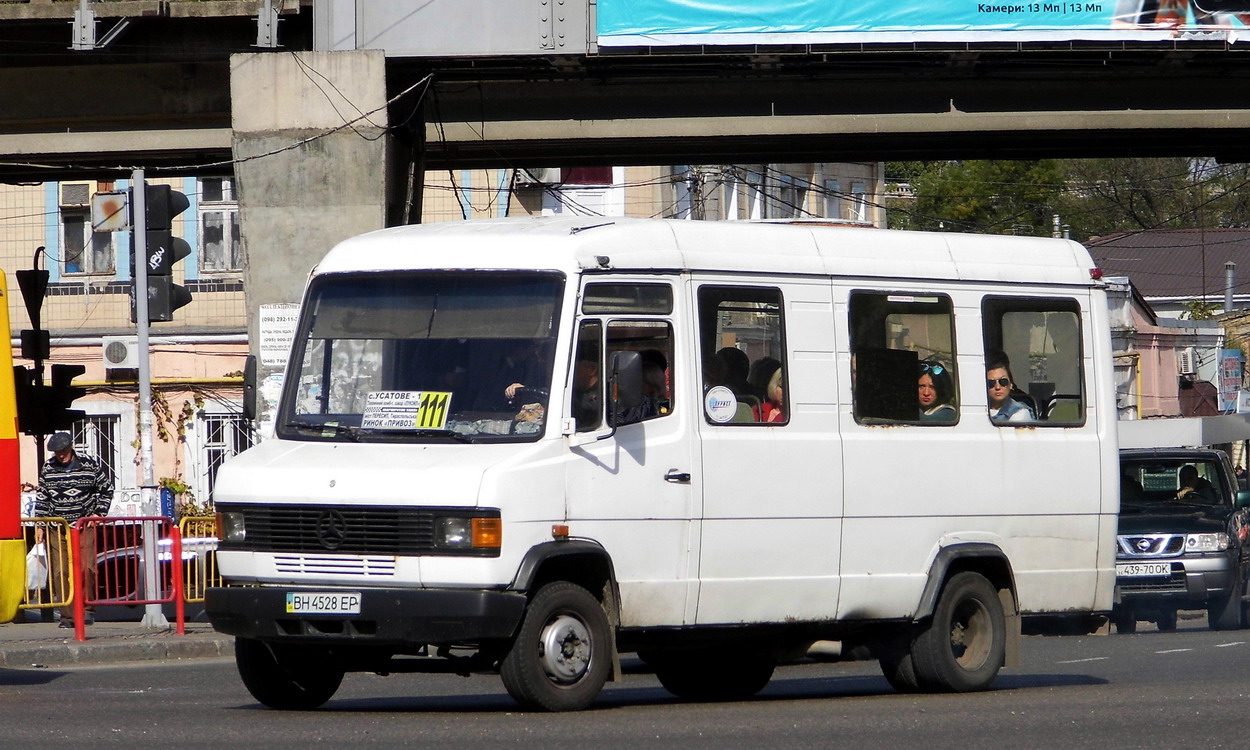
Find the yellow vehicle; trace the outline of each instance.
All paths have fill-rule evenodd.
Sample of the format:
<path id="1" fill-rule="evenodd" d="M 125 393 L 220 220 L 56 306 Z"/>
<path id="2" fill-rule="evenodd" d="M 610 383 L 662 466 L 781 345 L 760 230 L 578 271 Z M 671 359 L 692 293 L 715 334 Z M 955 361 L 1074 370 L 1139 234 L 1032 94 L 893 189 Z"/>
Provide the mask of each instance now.
<path id="1" fill-rule="evenodd" d="M 15 618 L 24 593 L 26 549 L 20 524 L 20 467 L 17 416 L 11 347 L 3 346 L 0 350 L 0 622 L 9 622 Z M 0 330 L 9 331 L 8 292 L 4 275 L 0 272 Z"/>

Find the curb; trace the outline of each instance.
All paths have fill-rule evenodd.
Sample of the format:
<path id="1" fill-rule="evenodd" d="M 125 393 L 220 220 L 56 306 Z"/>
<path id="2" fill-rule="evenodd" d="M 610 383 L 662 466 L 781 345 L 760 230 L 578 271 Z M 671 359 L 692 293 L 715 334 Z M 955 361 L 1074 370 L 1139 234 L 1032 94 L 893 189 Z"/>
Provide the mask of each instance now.
<path id="1" fill-rule="evenodd" d="M 70 638 L 65 641 L 21 644 L 0 647 L 0 667 L 19 668 L 76 665 L 93 665 L 137 661 L 151 661 L 234 656 L 233 638 L 199 638 L 170 635 L 119 642 L 79 642 Z"/>

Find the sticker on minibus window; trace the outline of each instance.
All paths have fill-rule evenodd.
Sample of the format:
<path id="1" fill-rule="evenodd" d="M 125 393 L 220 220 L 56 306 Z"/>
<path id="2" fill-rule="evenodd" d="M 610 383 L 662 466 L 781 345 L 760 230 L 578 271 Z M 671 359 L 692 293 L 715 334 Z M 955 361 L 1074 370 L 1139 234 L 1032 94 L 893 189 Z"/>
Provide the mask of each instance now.
<path id="1" fill-rule="evenodd" d="M 405 430 L 430 429 L 445 429 L 448 416 L 448 407 L 452 394 L 448 392 L 418 391 L 375 391 L 368 394 L 361 424 L 361 429 Z"/>
<path id="2" fill-rule="evenodd" d="M 733 420 L 737 412 L 738 402 L 732 390 L 724 386 L 715 386 L 708 391 L 705 396 L 705 412 L 710 420 L 717 423 L 727 423 Z"/>

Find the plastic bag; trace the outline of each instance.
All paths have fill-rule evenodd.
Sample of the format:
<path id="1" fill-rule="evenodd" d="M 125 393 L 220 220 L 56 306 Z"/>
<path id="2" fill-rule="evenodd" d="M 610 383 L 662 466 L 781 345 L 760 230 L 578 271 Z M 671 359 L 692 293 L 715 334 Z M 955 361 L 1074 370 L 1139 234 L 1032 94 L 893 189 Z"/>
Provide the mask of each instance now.
<path id="1" fill-rule="evenodd" d="M 39 590 L 47 585 L 47 559 L 44 544 L 40 543 L 33 546 L 26 556 L 26 590 Z"/>

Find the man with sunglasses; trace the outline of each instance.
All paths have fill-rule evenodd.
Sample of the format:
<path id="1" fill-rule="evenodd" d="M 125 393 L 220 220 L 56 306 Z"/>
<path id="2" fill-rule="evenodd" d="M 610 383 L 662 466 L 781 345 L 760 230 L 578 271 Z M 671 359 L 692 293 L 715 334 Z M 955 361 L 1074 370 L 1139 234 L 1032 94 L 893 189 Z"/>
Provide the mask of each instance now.
<path id="1" fill-rule="evenodd" d="M 1011 374 L 1007 356 L 999 351 L 988 356 L 986 365 L 987 391 L 990 417 L 993 422 L 1023 422 L 1035 420 L 1034 414 L 1028 405 L 1016 400 L 1011 397 L 1014 379 Z"/>

